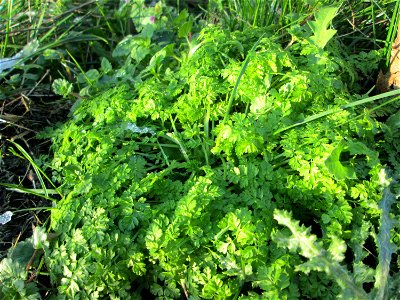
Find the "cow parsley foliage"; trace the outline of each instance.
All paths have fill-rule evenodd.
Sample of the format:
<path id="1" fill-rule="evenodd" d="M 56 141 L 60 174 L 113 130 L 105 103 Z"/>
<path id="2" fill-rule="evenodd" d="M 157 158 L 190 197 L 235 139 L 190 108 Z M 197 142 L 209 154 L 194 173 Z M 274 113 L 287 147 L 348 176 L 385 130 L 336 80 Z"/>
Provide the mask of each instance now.
<path id="1" fill-rule="evenodd" d="M 137 299 L 150 293 L 155 299 L 178 299 L 185 296 L 190 299 L 336 299 L 397 298 L 400 287 L 389 280 L 400 266 L 391 258 L 399 245 L 399 224 L 393 221 L 400 208 L 393 203 L 398 196 L 397 173 L 392 171 L 392 184 L 382 185 L 382 169 L 399 170 L 398 144 L 399 126 L 394 119 L 384 123 L 371 115 L 365 106 L 351 105 L 361 97 L 349 92 L 357 88 L 357 56 L 348 61 L 337 53 L 339 45 L 329 39 L 336 33 L 328 27 L 337 9 L 329 8 L 320 11 L 310 25 L 311 31 L 298 27 L 291 28 L 294 44 L 282 46 L 280 38 L 267 29 L 247 28 L 240 32 L 228 32 L 216 25 L 207 26 L 188 40 L 182 34 L 190 19 L 185 13 L 180 14 L 165 39 L 160 28 L 151 23 L 142 24 L 141 32 L 122 41 L 114 51 L 116 65 L 102 64 L 109 78 L 105 85 L 100 77 L 87 91 L 94 95 L 76 104 L 70 121 L 45 133 L 53 139 L 53 179 L 61 183 L 65 196 L 52 211 L 50 230 L 58 235 L 46 252 L 46 262 L 59 299 Z M 364 54 L 359 57 L 374 60 L 377 56 Z"/>

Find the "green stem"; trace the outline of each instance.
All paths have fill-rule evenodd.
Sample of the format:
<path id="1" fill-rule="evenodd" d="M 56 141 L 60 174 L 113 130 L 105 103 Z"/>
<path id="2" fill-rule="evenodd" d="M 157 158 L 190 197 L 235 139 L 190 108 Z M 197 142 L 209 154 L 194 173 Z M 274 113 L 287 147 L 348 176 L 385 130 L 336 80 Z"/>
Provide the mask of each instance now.
<path id="1" fill-rule="evenodd" d="M 166 162 L 167 166 L 171 166 L 170 165 L 168 158 L 163 149 L 162 146 L 158 141 L 157 139 L 157 144 L 159 147 L 163 157 L 164 157 L 164 158 Z"/>
<path id="2" fill-rule="evenodd" d="M 189 162 L 190 160 L 185 149 L 181 143 L 177 138 L 170 137 L 168 136 L 164 136 L 167 138 L 173 141 L 179 145 L 181 152 L 183 155 L 186 161 Z M 178 138 L 179 133 L 176 128 L 175 123 L 171 115 L 170 116 L 170 120 L 175 134 Z"/>
<path id="3" fill-rule="evenodd" d="M 229 102 L 227 108 L 223 121 L 224 124 L 228 121 L 231 109 L 232 109 L 234 99 L 236 95 L 238 87 L 240 83 L 241 79 L 245 72 L 248 66 L 250 59 L 251 54 L 255 51 L 256 47 L 258 46 L 262 39 L 266 34 L 265 32 L 254 44 L 249 52 L 246 57 L 242 65 L 239 75 L 237 79 L 233 90 L 230 96 Z"/>
<path id="4" fill-rule="evenodd" d="M 2 57 L 5 57 L 7 45 L 8 45 L 8 40 L 10 32 L 12 16 L 12 12 L 13 2 L 12 0 L 10 1 L 8 1 L 7 14 L 7 22 L 6 27 L 5 40 L 3 46 L 2 53 Z"/>
<path id="5" fill-rule="evenodd" d="M 209 156 L 208 158 L 209 148 L 208 144 L 209 138 L 209 126 L 210 114 L 211 106 L 209 102 L 208 101 L 206 113 L 204 119 L 204 139 L 202 145 L 205 158 L 207 166 L 208 164 L 209 166 Z"/>

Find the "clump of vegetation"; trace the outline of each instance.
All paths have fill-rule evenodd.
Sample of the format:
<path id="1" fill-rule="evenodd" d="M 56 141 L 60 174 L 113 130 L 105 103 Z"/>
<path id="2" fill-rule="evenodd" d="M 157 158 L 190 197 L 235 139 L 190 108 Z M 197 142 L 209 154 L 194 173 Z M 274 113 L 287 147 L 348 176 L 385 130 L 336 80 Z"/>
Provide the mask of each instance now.
<path id="1" fill-rule="evenodd" d="M 62 186 L 54 190 L 62 200 L 52 199 L 51 218 L 47 233 L 42 227 L 36 228 L 32 239 L 18 244 L 0 264 L 2 271 L 0 295 L 39 298 L 38 287 L 28 280 L 26 265 L 40 273 L 45 267 L 54 289 L 47 292 L 56 297 L 75 298 L 111 298 L 134 299 L 142 297 L 162 299 L 192 298 L 197 299 L 280 299 L 297 298 L 396 299 L 399 294 L 399 263 L 395 261 L 399 244 L 399 224 L 394 220 L 400 209 L 394 202 L 399 197 L 398 115 L 398 90 L 369 97 L 360 83 L 379 70 L 378 62 L 385 60 L 385 51 L 353 52 L 340 40 L 331 25 L 340 6 L 316 6 L 312 16 L 303 22 L 288 23 L 284 33 L 274 27 L 259 27 L 255 24 L 237 23 L 238 28 L 196 20 L 190 12 L 167 5 L 163 2 L 125 1 L 117 11 L 131 17 L 136 31 L 120 41 L 110 56 L 102 58 L 98 67 L 83 71 L 74 81 L 60 78 L 53 83 L 54 92 L 67 98 L 75 98 L 78 88 L 79 98 L 71 108 L 71 119 L 41 133 L 41 137 L 52 139 L 52 157 L 40 164 L 44 171 L 52 172 L 52 180 L 33 163 L 38 174 L 43 174 L 42 187 L 55 181 Z M 20 256 L 21 249 L 31 249 L 30 255 Z"/>

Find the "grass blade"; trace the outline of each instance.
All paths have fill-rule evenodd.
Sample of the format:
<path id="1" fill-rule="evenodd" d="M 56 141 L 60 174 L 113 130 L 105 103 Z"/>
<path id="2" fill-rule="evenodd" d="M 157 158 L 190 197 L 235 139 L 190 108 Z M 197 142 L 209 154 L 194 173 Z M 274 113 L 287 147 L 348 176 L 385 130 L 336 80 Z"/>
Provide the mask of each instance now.
<path id="1" fill-rule="evenodd" d="M 340 107 L 335 108 L 328 110 L 322 112 L 305 118 L 304 120 L 280 129 L 274 132 L 274 136 L 280 133 L 301 125 L 308 123 L 321 118 L 347 109 L 353 107 L 371 102 L 382 99 L 388 97 L 395 96 L 399 96 L 387 102 L 391 102 L 395 101 L 400 100 L 400 94 L 400 90 L 395 90 L 370 97 L 349 103 Z"/>
<path id="2" fill-rule="evenodd" d="M 60 196 L 62 196 L 61 192 L 58 189 L 45 173 L 44 171 L 39 168 L 32 158 L 25 150 L 25 149 L 18 144 L 12 141 L 10 141 L 19 151 L 22 155 L 32 166 L 33 167 L 36 174 L 43 190 L 44 196 L 48 197 L 49 195 L 48 189 L 47 189 L 43 179 L 43 177 L 51 184 Z"/>
<path id="3" fill-rule="evenodd" d="M 59 195 L 58 191 L 54 189 L 45 189 L 47 190 L 41 189 L 31 189 L 25 188 L 15 184 L 0 183 L 1 186 L 3 186 L 9 190 L 12 191 L 20 193 L 28 194 L 39 197 L 51 201 L 58 201 L 58 200 L 48 196 L 48 195 L 52 194 L 53 195 Z"/>
<path id="4" fill-rule="evenodd" d="M 259 44 L 264 36 L 267 34 L 265 32 L 254 44 L 248 53 L 242 65 L 239 75 L 237 79 L 233 90 L 230 96 L 226 112 L 223 121 L 224 124 L 229 118 L 230 112 L 233 105 L 233 102 L 237 92 L 237 89 L 240 83 L 241 79 L 245 72 L 247 68 L 250 61 L 250 57 L 251 55 Z"/>

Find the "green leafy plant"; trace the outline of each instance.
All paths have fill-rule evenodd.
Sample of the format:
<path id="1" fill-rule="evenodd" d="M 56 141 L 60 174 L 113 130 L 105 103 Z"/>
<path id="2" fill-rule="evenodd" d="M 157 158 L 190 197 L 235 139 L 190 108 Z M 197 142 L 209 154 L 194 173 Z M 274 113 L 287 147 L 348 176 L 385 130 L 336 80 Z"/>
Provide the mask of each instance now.
<path id="1" fill-rule="evenodd" d="M 52 179 L 61 183 L 63 197 L 52 210 L 49 230 L 58 237 L 44 246 L 46 266 L 54 287 L 53 296 L 69 298 L 112 298 L 135 299 L 150 294 L 157 299 L 191 298 L 196 299 L 288 299 L 315 298 L 319 299 L 379 297 L 397 297 L 398 287 L 391 277 L 396 279 L 399 265 L 391 258 L 399 244 L 399 228 L 390 214 L 398 214 L 399 207 L 394 207 L 398 177 L 397 173 L 390 174 L 392 186 L 381 170 L 385 168 L 397 171 L 399 164 L 396 139 L 399 132 L 396 115 L 386 119 L 377 117 L 385 110 L 394 111 L 398 104 L 398 90 L 375 96 L 359 95 L 358 74 L 367 74 L 373 70 L 371 63 L 383 58 L 383 52 L 340 54 L 344 49 L 334 38 L 335 30 L 328 28 L 338 8 L 321 8 L 309 24 L 294 24 L 288 31 L 292 42 L 267 29 L 247 26 L 241 31 L 230 31 L 218 25 L 210 25 L 200 29 L 186 11 L 178 12 L 158 1 L 154 6 L 143 6 L 143 0 L 122 7 L 132 15 L 137 32 L 124 38 L 115 48 L 112 59 L 103 59 L 99 68 L 83 72 L 75 81 L 84 97 L 73 106 L 70 120 L 40 134 L 52 139 Z M 70 84 L 59 80 L 54 88 L 68 97 Z M 375 283 L 373 292 L 365 287 Z"/>
<path id="2" fill-rule="evenodd" d="M 329 40 L 335 35 L 337 31 L 332 29 L 327 28 L 335 16 L 337 12 L 338 8 L 336 7 L 322 7 L 315 15 L 315 21 L 310 21 L 309 24 L 311 30 L 312 30 L 313 34 L 310 38 L 310 41 L 320 48 L 324 48 Z"/>
<path id="3" fill-rule="evenodd" d="M 333 236 L 331 244 L 327 250 L 323 248 L 322 243 L 318 242 L 315 235 L 310 234 L 310 228 L 306 229 L 293 220 L 290 213 L 283 211 L 275 210 L 274 217 L 280 224 L 286 226 L 290 229 L 292 236 L 288 237 L 283 233 L 277 233 L 273 239 L 280 245 L 286 247 L 293 252 L 300 248 L 300 254 L 310 260 L 297 266 L 295 270 L 310 273 L 312 270 L 325 272 L 333 280 L 335 280 L 342 289 L 341 296 L 347 299 L 386 299 L 390 298 L 388 286 L 391 257 L 397 248 L 391 243 L 390 233 L 393 221 L 390 216 L 391 206 L 398 195 L 395 196 L 390 190 L 390 182 L 386 177 L 386 173 L 382 169 L 381 176 L 381 183 L 383 187 L 383 196 L 379 204 L 381 209 L 380 226 L 378 235 L 376 239 L 377 246 L 379 250 L 379 261 L 375 276 L 375 289 L 368 294 L 363 289 L 362 285 L 364 281 L 369 279 L 365 268 L 363 276 L 358 276 L 362 274 L 351 274 L 344 266 L 340 264 L 345 258 L 346 245 L 344 241 Z M 354 270 L 362 271 L 355 266 Z"/>
<path id="4" fill-rule="evenodd" d="M 330 52 L 325 42 L 315 44 L 312 38 L 327 28 L 325 23 L 295 35 L 297 42 L 284 50 L 279 43 L 279 38 L 252 27 L 242 32 L 227 32 L 213 25 L 203 29 L 194 41 L 152 49 L 151 44 L 160 29 L 143 26 L 141 32 L 122 41 L 113 54 L 124 62 L 121 71 L 134 65 L 135 85 L 125 81 L 89 100 L 79 102 L 74 108 L 72 120 L 48 134 L 53 140 L 55 179 L 63 181 L 63 189 L 67 195 L 52 212 L 51 229 L 60 235 L 53 245 L 49 260 L 52 279 L 58 286 L 58 293 L 69 297 L 98 297 L 109 295 L 126 298 L 139 296 L 146 290 L 161 299 L 177 298 L 183 295 L 209 299 L 242 298 L 260 296 L 268 298 L 313 297 L 332 298 L 341 294 L 357 297 L 367 295 L 360 285 L 360 274 L 350 275 L 340 264 L 344 258 L 345 243 L 351 243 L 349 232 L 358 228 L 365 218 L 372 220 L 381 214 L 378 205 L 381 196 L 379 169 L 390 161 L 378 156 L 379 149 L 373 137 L 382 132 L 380 123 L 361 110 L 362 106 L 378 98 L 353 96 L 347 91 L 352 87 L 346 78 L 356 78 L 352 68 L 340 69 L 345 59 Z M 312 260 L 303 271 L 329 270 L 314 283 L 301 279 L 296 271 L 302 257 L 284 251 L 275 237 L 276 226 L 272 213 L 275 208 L 303 212 L 296 215 L 306 223 L 320 219 L 321 245 L 315 247 L 313 237 L 295 227 L 305 242 L 302 254 Z M 348 274 L 332 290 L 330 274 Z M 103 73 L 118 74 L 118 69 L 112 70 L 105 61 Z M 365 241 L 355 238 L 351 252 Z M 323 263 L 312 259 L 328 254 Z M 368 270 L 369 266 L 360 265 L 358 270 Z M 363 230 L 370 234 L 372 227 Z"/>
<path id="5" fill-rule="evenodd" d="M 32 264 L 33 265 L 39 264 L 39 260 L 42 260 L 41 265 L 43 265 L 43 257 L 37 254 L 48 250 L 49 243 L 47 235 L 44 228 L 40 227 L 36 227 L 31 238 L 19 243 L 14 247 L 9 249 L 8 257 L 1 260 L 0 265 L 0 280 L 1 284 L 0 289 L 0 296 L 4 299 L 41 299 L 37 285 L 29 278 L 28 274 L 32 273 L 30 269 Z M 40 271 L 36 270 L 32 275 L 34 277 Z"/>

